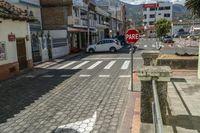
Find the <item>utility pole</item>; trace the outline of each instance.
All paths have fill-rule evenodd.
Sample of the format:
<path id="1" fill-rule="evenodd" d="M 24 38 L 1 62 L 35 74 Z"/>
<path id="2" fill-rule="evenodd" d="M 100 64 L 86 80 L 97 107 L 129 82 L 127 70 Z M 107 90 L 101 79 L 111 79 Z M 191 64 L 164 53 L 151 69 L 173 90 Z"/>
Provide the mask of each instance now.
<path id="1" fill-rule="evenodd" d="M 66 42 L 68 45 L 68 19 L 67 6 L 64 5 L 65 4 L 67 0 L 63 0 L 63 6 L 64 18 L 64 29 L 65 29 L 67 34 L 66 38 Z"/>
<path id="2" fill-rule="evenodd" d="M 89 46 L 90 42 L 90 16 L 89 18 L 90 13 L 89 4 L 91 3 L 88 3 L 87 17 L 88 23 L 87 36 L 87 44 L 86 48 Z"/>
<path id="3" fill-rule="evenodd" d="M 117 20 L 118 22 L 117 15 L 117 2 L 115 7 L 116 13 L 116 37 L 117 35 L 118 27 L 118 23 Z"/>

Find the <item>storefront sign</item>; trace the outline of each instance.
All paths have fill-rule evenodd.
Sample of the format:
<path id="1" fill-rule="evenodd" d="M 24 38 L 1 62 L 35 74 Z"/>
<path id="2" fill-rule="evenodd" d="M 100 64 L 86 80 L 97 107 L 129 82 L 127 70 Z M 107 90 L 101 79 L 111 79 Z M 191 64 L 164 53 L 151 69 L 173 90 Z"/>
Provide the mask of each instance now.
<path id="1" fill-rule="evenodd" d="M 145 4 L 144 3 L 143 8 L 158 8 L 159 6 L 159 4 L 155 3 L 151 4 Z"/>
<path id="2" fill-rule="evenodd" d="M 16 39 L 15 35 L 11 33 L 11 34 L 8 35 L 8 41 L 11 42 L 15 41 Z"/>
<path id="3" fill-rule="evenodd" d="M 6 49 L 5 42 L 0 42 L 0 61 L 5 60 L 6 60 Z"/>

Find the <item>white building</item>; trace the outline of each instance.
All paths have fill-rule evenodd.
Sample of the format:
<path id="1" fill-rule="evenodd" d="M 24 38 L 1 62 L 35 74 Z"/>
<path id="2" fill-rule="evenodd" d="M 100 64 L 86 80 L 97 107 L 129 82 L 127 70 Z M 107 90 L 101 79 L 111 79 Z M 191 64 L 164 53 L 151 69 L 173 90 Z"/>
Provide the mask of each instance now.
<path id="1" fill-rule="evenodd" d="M 42 26 L 41 13 L 40 0 L 5 0 L 24 10 L 27 10 L 29 16 L 34 16 L 34 17 L 36 20 L 32 22 L 29 23 L 30 27 L 31 37 L 31 42 L 32 50 L 33 62 L 43 62 L 49 60 L 49 58 L 47 46 L 46 41 L 47 43 L 47 41 L 43 34 L 42 30 Z"/>
<path id="2" fill-rule="evenodd" d="M 152 27 L 154 27 L 154 23 L 159 20 L 163 18 L 168 20 L 171 21 L 172 21 L 172 17 L 173 11 L 172 13 L 173 3 L 169 2 L 157 2 L 159 3 L 148 4 L 144 4 L 143 7 L 143 24 L 146 30 L 147 30 L 147 34 L 149 34 L 146 36 L 154 36 L 155 34 L 155 28 Z"/>
<path id="3" fill-rule="evenodd" d="M 31 43 L 30 36 L 29 23 L 26 21 L 31 21 L 32 18 L 28 17 L 21 8 L 18 8 L 9 3 L 4 1 L 0 1 L 0 10 L 2 11 L 0 14 L 0 80 L 3 80 L 8 78 L 14 75 L 19 73 L 21 70 L 28 69 L 32 69 L 33 66 L 32 61 Z"/>

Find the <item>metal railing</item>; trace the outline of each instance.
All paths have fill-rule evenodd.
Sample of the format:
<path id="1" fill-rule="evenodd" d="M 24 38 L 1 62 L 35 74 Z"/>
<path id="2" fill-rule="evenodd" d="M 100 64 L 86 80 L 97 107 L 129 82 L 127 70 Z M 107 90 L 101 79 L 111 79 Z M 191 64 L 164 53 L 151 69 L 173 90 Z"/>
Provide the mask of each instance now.
<path id="1" fill-rule="evenodd" d="M 153 93 L 154 101 L 152 103 L 152 111 L 153 119 L 154 129 L 154 133 L 164 133 L 163 127 L 163 123 L 160 107 L 159 100 L 158 96 L 157 89 L 156 81 L 154 80 L 152 80 L 153 89 Z"/>

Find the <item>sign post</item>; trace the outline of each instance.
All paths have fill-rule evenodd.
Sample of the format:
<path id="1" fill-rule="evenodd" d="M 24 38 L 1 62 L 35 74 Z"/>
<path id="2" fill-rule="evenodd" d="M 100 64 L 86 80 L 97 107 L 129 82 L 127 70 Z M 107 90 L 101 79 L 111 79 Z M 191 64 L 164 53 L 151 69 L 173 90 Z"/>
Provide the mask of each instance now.
<path id="1" fill-rule="evenodd" d="M 129 29 L 126 33 L 125 38 L 126 36 L 126 43 L 131 45 L 131 53 L 130 51 L 131 57 L 131 91 L 133 91 L 133 46 L 139 39 L 139 33 L 134 29 Z"/>

